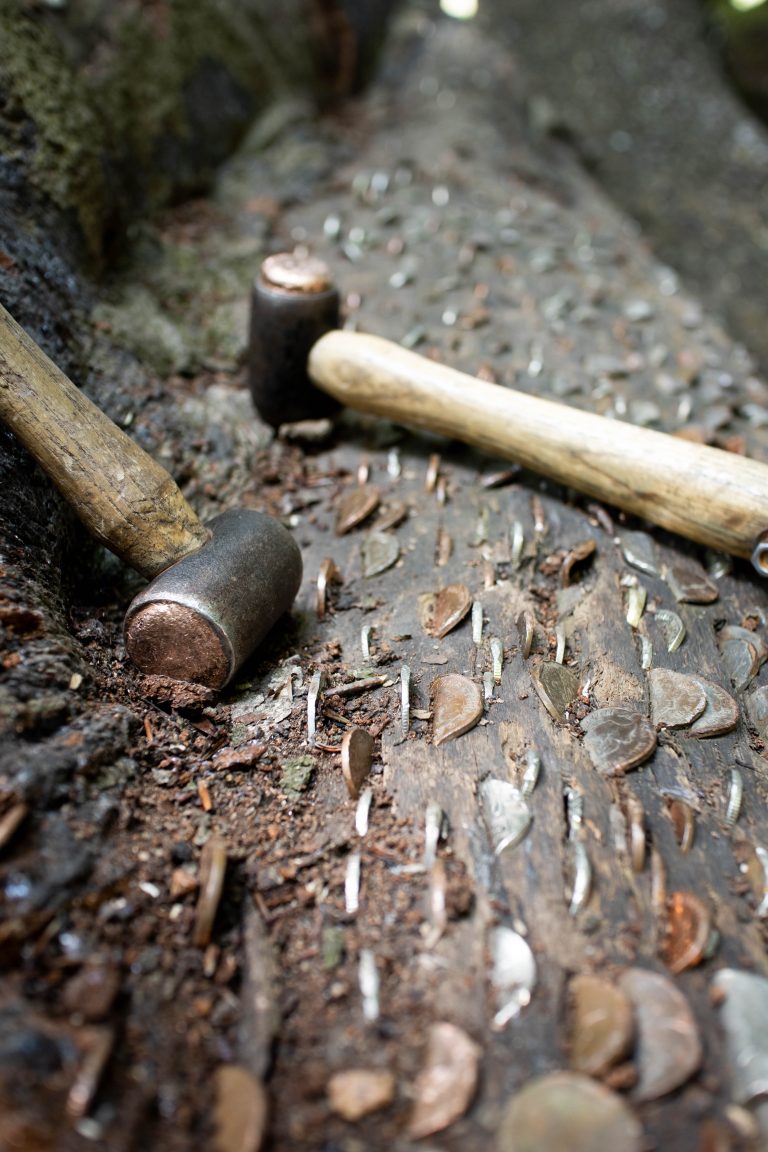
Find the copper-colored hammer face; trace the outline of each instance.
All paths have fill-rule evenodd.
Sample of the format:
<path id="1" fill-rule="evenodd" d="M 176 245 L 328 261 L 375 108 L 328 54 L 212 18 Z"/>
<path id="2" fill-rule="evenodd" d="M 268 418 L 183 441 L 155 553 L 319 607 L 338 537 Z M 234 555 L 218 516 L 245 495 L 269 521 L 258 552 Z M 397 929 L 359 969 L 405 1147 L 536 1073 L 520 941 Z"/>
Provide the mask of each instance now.
<path id="1" fill-rule="evenodd" d="M 301 581 L 302 563 L 299 549 L 287 529 L 272 518 L 252 510 L 234 510 L 210 522 L 211 538 L 203 547 L 166 570 L 134 599 L 125 618 L 125 641 L 129 656 L 143 672 L 199 683 L 215 689 L 223 687 L 284 612 L 290 608 Z"/>
<path id="2" fill-rule="evenodd" d="M 340 327 L 339 294 L 332 284 L 328 268 L 319 259 L 297 257 L 290 254 L 281 254 L 267 258 L 253 287 L 249 347 L 249 380 L 255 406 L 262 419 L 273 426 L 331 415 L 339 408 L 338 403 L 322 392 L 310 381 L 307 370 L 309 352 L 318 339 L 328 331 Z"/>

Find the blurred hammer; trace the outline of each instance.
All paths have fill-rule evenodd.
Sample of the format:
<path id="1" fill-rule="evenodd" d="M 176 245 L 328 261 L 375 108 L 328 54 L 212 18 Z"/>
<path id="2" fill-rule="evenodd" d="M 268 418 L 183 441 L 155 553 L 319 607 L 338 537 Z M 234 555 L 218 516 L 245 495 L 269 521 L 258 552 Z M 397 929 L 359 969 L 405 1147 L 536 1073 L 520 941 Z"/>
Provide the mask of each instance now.
<path id="1" fill-rule="evenodd" d="M 271 426 L 331 414 L 341 405 L 449 436 L 500 457 L 507 458 L 561 483 L 623 509 L 706 546 L 751 559 L 758 572 L 768 575 L 768 466 L 743 457 L 603 417 L 476 379 L 410 352 L 382 338 L 339 330 L 339 296 L 322 261 L 285 254 L 266 259 L 253 290 L 250 343 L 250 385 L 256 409 Z"/>
<path id="2" fill-rule="evenodd" d="M 152 582 L 130 604 L 123 627 L 128 655 L 143 672 L 198 683 L 214 689 L 222 688 L 295 598 L 302 576 L 301 554 L 289 532 L 273 518 L 252 510 L 227 511 L 203 526 L 168 473 L 79 391 L 0 305 L 0 420 L 7 424 L 56 485 L 94 536 Z"/>

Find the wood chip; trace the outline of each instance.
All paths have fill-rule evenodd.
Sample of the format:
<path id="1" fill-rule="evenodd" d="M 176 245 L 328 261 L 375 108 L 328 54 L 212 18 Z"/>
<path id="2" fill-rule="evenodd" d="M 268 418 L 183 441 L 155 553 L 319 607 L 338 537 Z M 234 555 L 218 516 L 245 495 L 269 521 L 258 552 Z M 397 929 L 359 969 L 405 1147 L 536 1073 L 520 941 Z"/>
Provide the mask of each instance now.
<path id="1" fill-rule="evenodd" d="M 358 727 L 353 727 L 345 733 L 341 745 L 341 767 L 348 793 L 351 799 L 355 799 L 359 797 L 361 787 L 369 775 L 372 761 L 374 746 L 374 740 L 371 734 L 365 729 Z"/>
<path id="2" fill-rule="evenodd" d="M 247 1069 L 239 1065 L 231 1064 L 219 1067 L 215 1072 L 214 1145 L 216 1152 L 257 1152 L 262 1146 L 267 1126 L 268 1108 L 267 1094 L 261 1081 Z"/>
<path id="3" fill-rule="evenodd" d="M 629 708 L 615 707 L 600 709 L 592 713 L 580 723 L 585 733 L 584 745 L 595 768 L 604 776 L 618 776 L 638 766 L 651 756 L 656 747 L 657 740 L 655 728 L 645 716 Z"/>
<path id="4" fill-rule="evenodd" d="M 634 1022 L 631 1004 L 622 990 L 603 978 L 584 973 L 573 978 L 569 986 L 572 1009 L 570 1036 L 570 1062 L 573 1069 L 590 1076 L 600 1077 L 629 1054 L 634 1037 Z"/>
<path id="5" fill-rule="evenodd" d="M 433 744 L 439 745 L 464 734 L 476 725 L 483 715 L 483 697 L 479 686 L 471 680 L 458 674 L 449 674 L 438 678 L 433 682 L 431 690 L 433 714 Z"/>
<path id="6" fill-rule="evenodd" d="M 696 1020 L 684 995 L 671 980 L 660 974 L 642 968 L 631 968 L 624 971 L 619 979 L 619 985 L 629 998 L 634 1008 L 637 1037 L 635 1060 L 638 1073 L 638 1082 L 632 1094 L 636 1101 L 650 1101 L 666 1095 L 682 1085 L 697 1071 L 701 1063 L 703 1051 Z"/>
<path id="7" fill-rule="evenodd" d="M 473 600 L 466 584 L 458 583 L 447 586 L 435 594 L 429 594 L 420 598 L 419 611 L 422 626 L 427 634 L 439 639 L 444 637 L 463 620 L 470 610 Z"/>
<path id="8" fill-rule="evenodd" d="M 343 494 L 336 505 L 336 534 L 340 536 L 346 534 L 366 520 L 376 509 L 380 502 L 380 491 L 375 486 L 364 484 L 356 487 Z"/>
<path id="9" fill-rule="evenodd" d="M 556 1072 L 528 1081 L 509 1103 L 503 1114 L 496 1141 L 498 1152 L 581 1152 L 639 1152 L 644 1143 L 641 1124 L 619 1096 L 607 1088 L 578 1073 Z"/>
<path id="10" fill-rule="evenodd" d="M 696 677 L 691 676 L 665 668 L 652 668 L 648 675 L 649 682 L 651 719 L 657 728 L 678 728 L 688 726 L 703 713 L 707 702 L 707 698 L 703 688 Z"/>
<path id="11" fill-rule="evenodd" d="M 710 913 L 704 902 L 691 892 L 679 891 L 670 894 L 667 903 L 667 917 L 660 952 L 661 958 L 674 975 L 701 963 L 709 943 L 712 930 L 712 921 Z"/>
<path id="12" fill-rule="evenodd" d="M 532 681 L 537 694 L 549 713 L 556 722 L 563 724 L 566 712 L 578 694 L 579 678 L 571 669 L 559 663 L 550 661 L 542 664 L 532 672 Z"/>
<path id="13" fill-rule="evenodd" d="M 196 912 L 196 919 L 193 937 L 194 944 L 199 947 L 205 947 L 210 943 L 214 921 L 223 889 L 227 860 L 226 844 L 218 836 L 212 835 L 207 841 L 202 851 L 200 865 L 200 892 Z"/>
<path id="14" fill-rule="evenodd" d="M 395 1078 L 391 1072 L 383 1070 L 351 1069 L 336 1073 L 330 1078 L 327 1089 L 329 1106 L 333 1112 L 350 1122 L 355 1122 L 390 1105 L 395 1098 L 396 1088 Z"/>

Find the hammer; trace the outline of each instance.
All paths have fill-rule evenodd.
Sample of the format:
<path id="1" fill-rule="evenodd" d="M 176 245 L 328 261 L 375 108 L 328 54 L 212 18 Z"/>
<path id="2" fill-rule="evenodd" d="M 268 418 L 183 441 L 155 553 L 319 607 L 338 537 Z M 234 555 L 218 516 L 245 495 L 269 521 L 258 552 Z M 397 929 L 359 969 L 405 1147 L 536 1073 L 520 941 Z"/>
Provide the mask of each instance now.
<path id="1" fill-rule="evenodd" d="M 449 436 L 525 467 L 711 548 L 750 558 L 759 573 L 768 575 L 768 466 L 733 454 L 599 416 L 483 381 L 420 356 L 380 337 L 339 330 L 339 297 L 326 266 L 318 259 L 282 254 L 265 259 L 253 289 L 249 357 L 250 388 L 257 411 L 271 425 L 332 414 L 341 405 Z"/>
<path id="2" fill-rule="evenodd" d="M 130 603 L 124 625 L 126 649 L 139 670 L 218 689 L 224 686 L 293 600 L 303 575 L 300 552 L 289 532 L 275 519 L 250 509 L 225 512 L 203 526 L 169 474 L 80 392 L 0 305 L 0 417 L 45 471 L 95 537 L 152 582 Z"/>

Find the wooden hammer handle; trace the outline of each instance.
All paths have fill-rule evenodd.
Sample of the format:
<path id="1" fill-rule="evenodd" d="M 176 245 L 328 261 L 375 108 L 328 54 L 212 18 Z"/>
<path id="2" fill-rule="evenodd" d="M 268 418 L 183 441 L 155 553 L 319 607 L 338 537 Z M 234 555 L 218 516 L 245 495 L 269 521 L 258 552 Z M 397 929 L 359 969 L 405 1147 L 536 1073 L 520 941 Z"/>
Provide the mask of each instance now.
<path id="1" fill-rule="evenodd" d="M 52 480 L 93 535 L 148 579 L 201 546 L 209 535 L 168 473 L 79 391 L 0 305 L 0 419 L 10 428 Z"/>
<path id="2" fill-rule="evenodd" d="M 748 558 L 768 526 L 768 466 L 753 460 L 596 415 L 478 380 L 405 350 L 379 337 L 335 330 L 322 337 L 310 352 L 309 375 L 320 388 L 351 408 L 457 438 L 494 455 L 512 459 L 533 470 L 707 546 Z"/>

